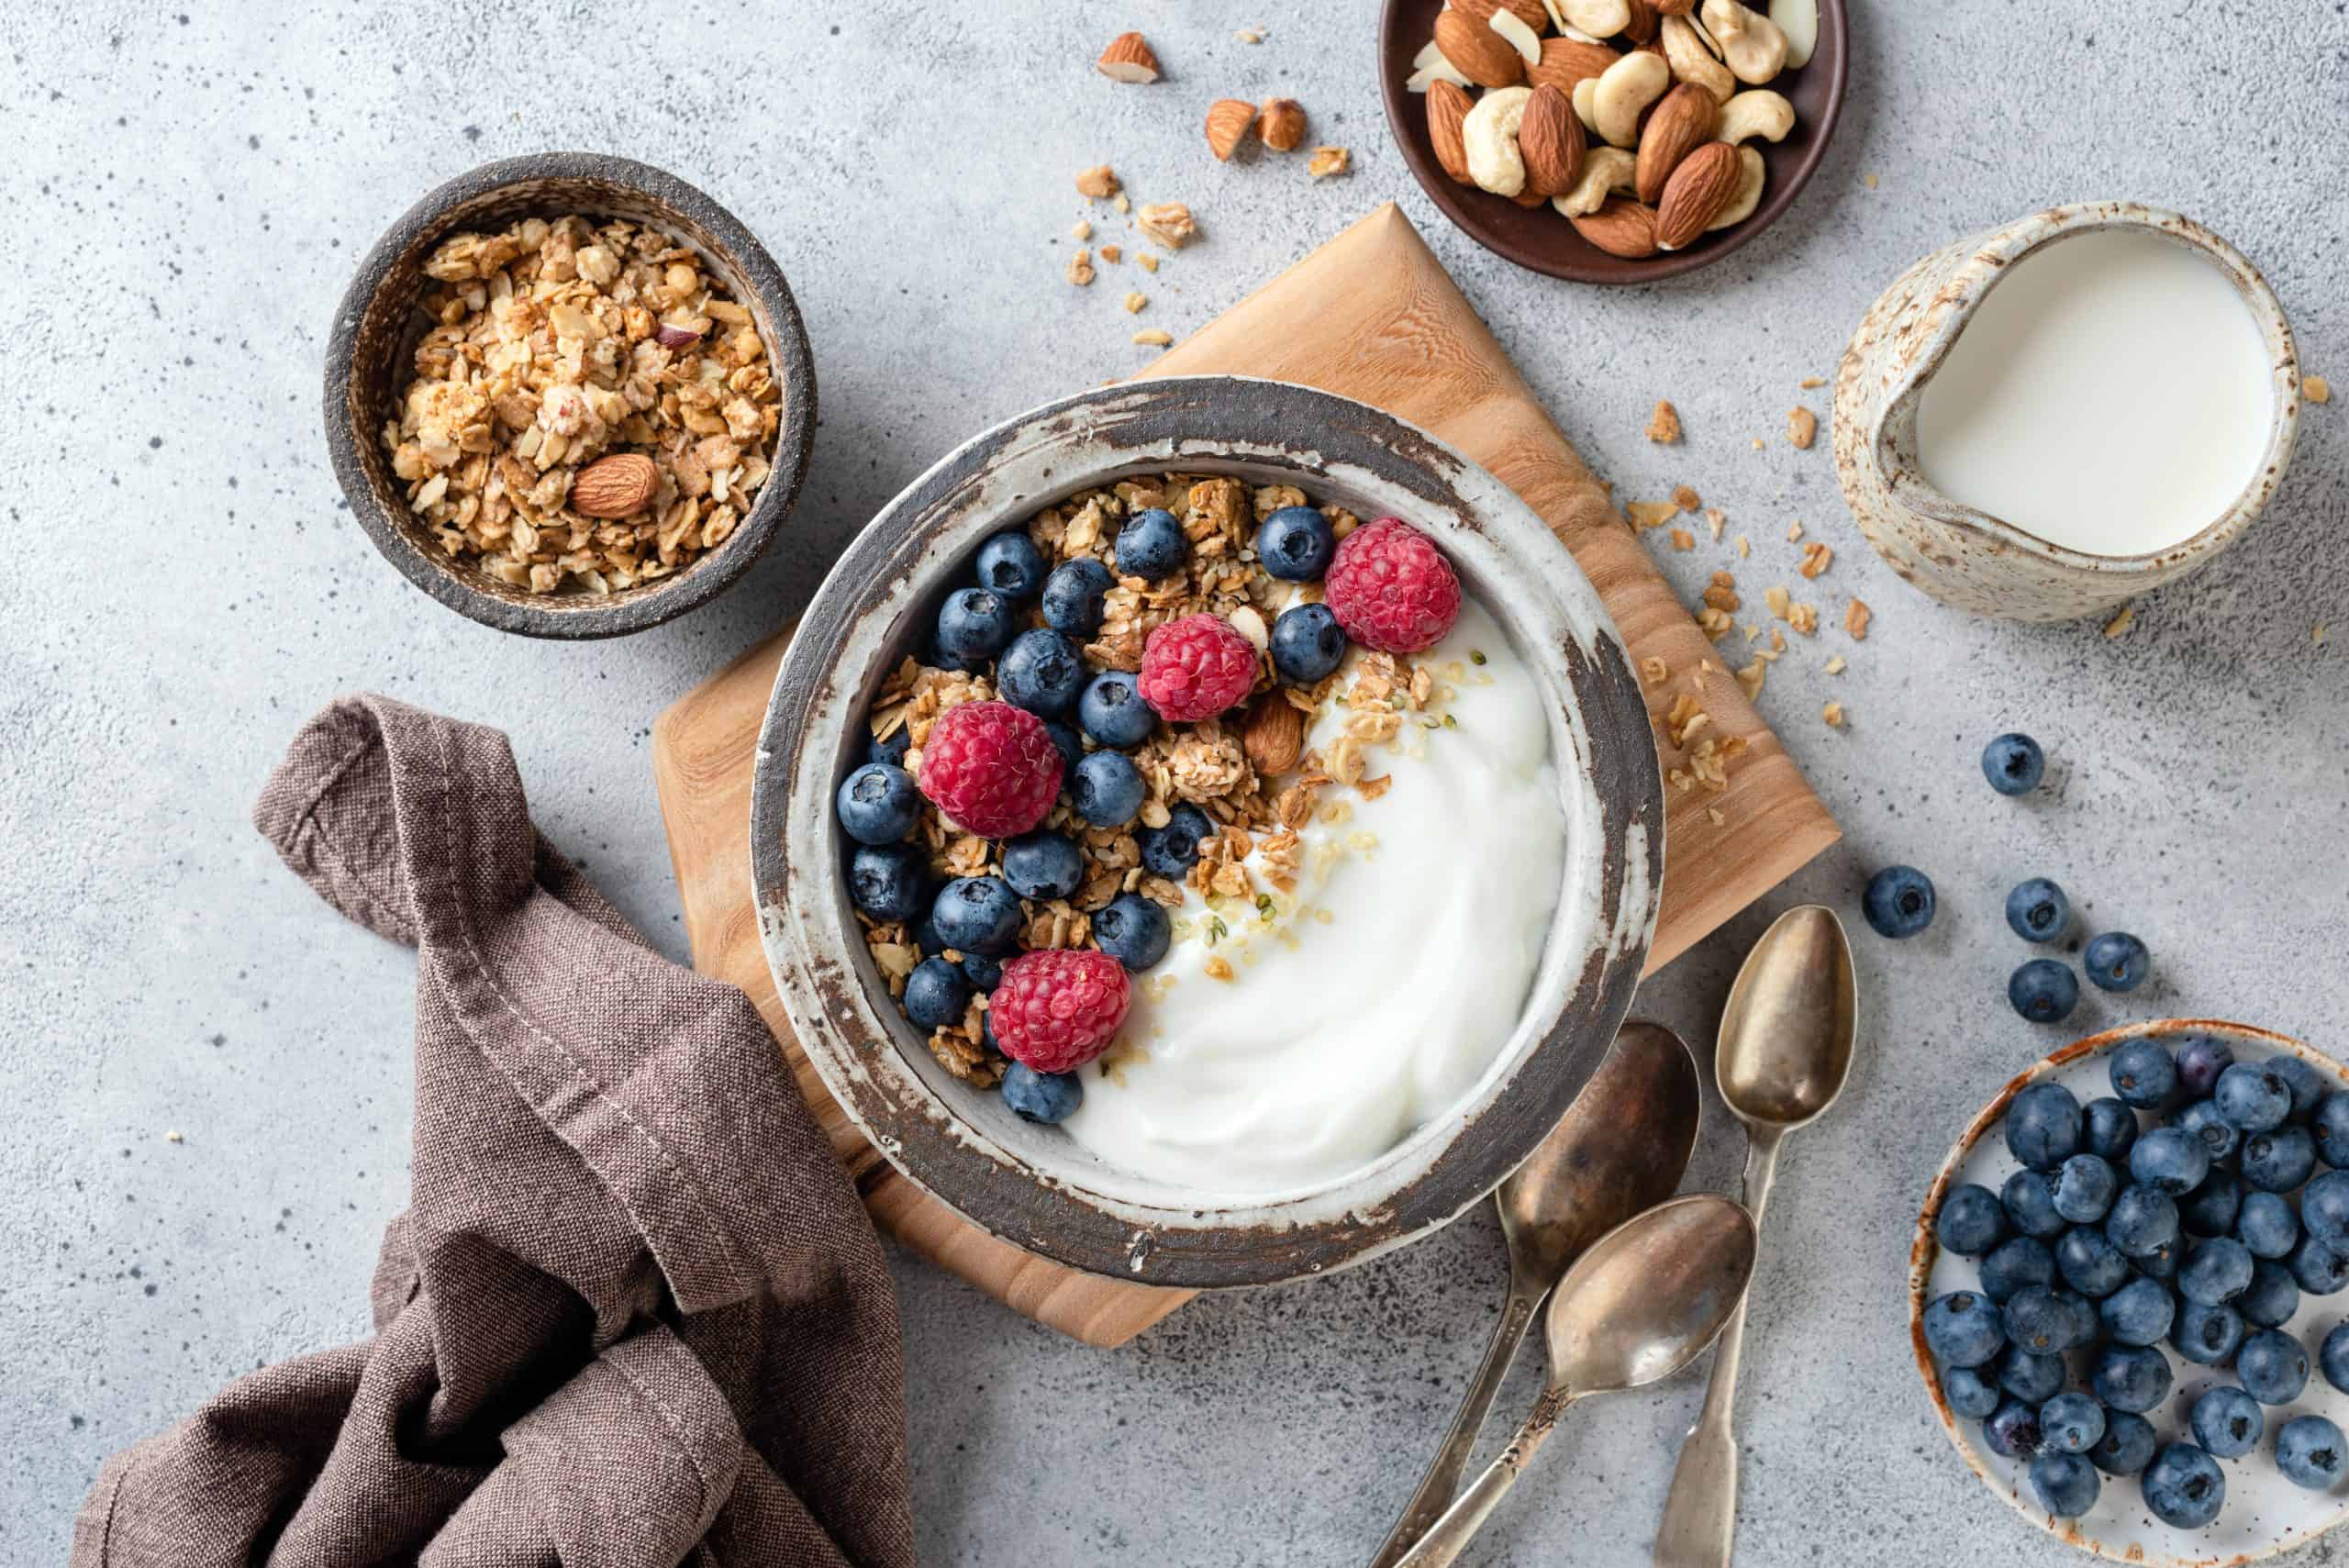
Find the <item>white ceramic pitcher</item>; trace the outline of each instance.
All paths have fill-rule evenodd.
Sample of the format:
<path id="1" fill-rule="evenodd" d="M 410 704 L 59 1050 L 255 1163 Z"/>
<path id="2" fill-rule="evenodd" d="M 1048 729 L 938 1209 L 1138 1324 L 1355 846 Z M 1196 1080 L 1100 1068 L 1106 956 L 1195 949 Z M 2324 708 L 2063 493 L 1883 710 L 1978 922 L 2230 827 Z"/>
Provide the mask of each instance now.
<path id="1" fill-rule="evenodd" d="M 2096 615 L 2196 569 L 2239 536 L 2276 491 L 2293 448 L 2300 401 L 2299 375 L 2292 335 L 2279 303 L 2256 269 L 2225 239 L 2177 214 L 2123 201 L 2049 208 L 1949 246 L 1915 263 L 1875 303 L 1857 328 L 1840 363 L 1833 406 L 1832 448 L 1844 496 L 1863 533 L 1899 576 L 1957 608 L 2013 619 L 2048 621 Z M 2198 252 L 2232 283 L 2250 309 L 2272 366 L 2275 413 L 2265 452 L 2253 480 L 2227 510 L 2181 544 L 2141 555 L 2099 556 L 2053 544 L 1998 517 L 1952 501 L 1926 482 L 1919 462 L 1916 424 L 1924 389 L 1987 295 L 2010 266 L 2037 249 L 2076 234 L 2116 228 L 2155 233 Z"/>

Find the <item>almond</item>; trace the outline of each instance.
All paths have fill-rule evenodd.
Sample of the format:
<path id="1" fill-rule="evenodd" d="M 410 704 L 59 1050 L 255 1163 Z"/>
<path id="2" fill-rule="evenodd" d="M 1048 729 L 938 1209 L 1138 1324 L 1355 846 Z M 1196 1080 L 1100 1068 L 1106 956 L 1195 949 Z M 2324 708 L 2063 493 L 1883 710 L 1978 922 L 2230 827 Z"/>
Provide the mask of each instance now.
<path id="1" fill-rule="evenodd" d="M 1738 193 L 1743 178 L 1737 149 L 1728 142 L 1710 141 L 1690 152 L 1666 182 L 1655 217 L 1655 242 L 1661 250 L 1678 250 L 1696 240 Z"/>
<path id="2" fill-rule="evenodd" d="M 1454 8 L 1462 11 L 1481 24 L 1489 25 L 1490 17 L 1498 11 L 1508 10 L 1539 36 L 1550 27 L 1550 18 L 1541 0 L 1454 0 Z"/>
<path id="3" fill-rule="evenodd" d="M 1533 89 L 1519 128 L 1519 144 L 1526 172 L 1526 189 L 1545 199 L 1570 191 L 1579 177 L 1586 146 L 1585 130 L 1566 95 L 1555 86 L 1545 83 Z"/>
<path id="4" fill-rule="evenodd" d="M 1207 139 L 1215 156 L 1220 161 L 1228 161 L 1252 129 L 1258 116 L 1255 105 L 1241 100 L 1225 99 L 1213 102 L 1207 114 L 1205 127 Z"/>
<path id="5" fill-rule="evenodd" d="M 1103 74 L 1119 82 L 1130 83 L 1149 83 L 1157 81 L 1161 73 L 1159 61 L 1141 33 L 1130 31 L 1118 36 L 1108 45 L 1097 62 L 1097 69 Z"/>
<path id="6" fill-rule="evenodd" d="M 1295 149 L 1303 139 L 1307 127 L 1306 114 L 1299 103 L 1292 98 L 1274 98 L 1264 102 L 1256 119 L 1256 132 L 1267 147 L 1275 151 L 1285 152 Z"/>
<path id="7" fill-rule="evenodd" d="M 1659 17 L 1678 16 L 1688 16 L 1697 10 L 1697 0 L 1648 0 Z"/>
<path id="8" fill-rule="evenodd" d="M 1594 214 L 1570 218 L 1577 232 L 1589 243 L 1607 253 L 1631 260 L 1644 259 L 1657 253 L 1656 212 L 1646 206 L 1620 198 L 1611 198 Z"/>
<path id="9" fill-rule="evenodd" d="M 1269 779 L 1297 767 L 1303 749 L 1305 714 L 1289 702 L 1279 688 L 1264 693 L 1244 716 L 1241 737 L 1243 752 L 1260 778 Z"/>
<path id="10" fill-rule="evenodd" d="M 1464 184 L 1473 184 L 1466 154 L 1464 128 L 1472 103 L 1465 92 L 1455 84 L 1441 78 L 1431 81 L 1425 97 L 1430 139 L 1439 162 L 1452 180 Z"/>
<path id="11" fill-rule="evenodd" d="M 599 460 L 575 474 L 570 495 L 570 508 L 584 517 L 617 518 L 632 515 L 651 501 L 659 487 L 660 474 L 651 458 L 639 453 L 617 453 Z"/>
<path id="12" fill-rule="evenodd" d="M 1459 10 L 1448 8 L 1439 13 L 1434 25 L 1434 39 L 1442 54 L 1463 74 L 1481 86 L 1502 87 L 1516 84 L 1525 74 L 1525 63 L 1515 46 L 1484 21 Z"/>
<path id="13" fill-rule="evenodd" d="M 1542 39 L 1540 62 L 1526 69 L 1527 79 L 1538 84 L 1551 84 L 1571 96 L 1575 84 L 1581 80 L 1600 77 L 1620 56 L 1604 45 L 1586 43 L 1563 38 L 1548 38 Z"/>
<path id="14" fill-rule="evenodd" d="M 1643 47 L 1656 41 L 1660 26 L 1660 11 L 1652 0 L 1628 0 L 1628 20 L 1621 35 L 1637 46 Z"/>
<path id="15" fill-rule="evenodd" d="M 1683 83 L 1671 90 L 1656 106 L 1640 136 L 1635 177 L 1636 194 L 1642 202 L 1653 204 L 1659 199 L 1670 175 L 1689 152 L 1712 139 L 1720 107 L 1709 90 L 1699 85 Z"/>

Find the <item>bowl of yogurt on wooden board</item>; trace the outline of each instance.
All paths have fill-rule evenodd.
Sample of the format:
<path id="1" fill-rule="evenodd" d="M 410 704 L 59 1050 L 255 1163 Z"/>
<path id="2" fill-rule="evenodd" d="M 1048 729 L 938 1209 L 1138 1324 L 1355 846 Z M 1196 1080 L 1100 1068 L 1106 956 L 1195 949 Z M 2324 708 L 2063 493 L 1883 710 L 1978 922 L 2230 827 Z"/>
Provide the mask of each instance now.
<path id="1" fill-rule="evenodd" d="M 2277 298 L 2252 263 L 2224 239 L 2183 216 L 2130 203 L 2096 203 L 2045 210 L 1934 252 L 1898 279 L 1864 318 L 1839 367 L 1833 444 L 1842 490 L 1864 533 L 1899 575 L 1954 606 L 2010 619 L 2059 620 L 2102 613 L 2196 568 L 2239 537 L 2272 496 L 2288 463 L 2297 427 L 2300 381 L 2291 332 Z"/>

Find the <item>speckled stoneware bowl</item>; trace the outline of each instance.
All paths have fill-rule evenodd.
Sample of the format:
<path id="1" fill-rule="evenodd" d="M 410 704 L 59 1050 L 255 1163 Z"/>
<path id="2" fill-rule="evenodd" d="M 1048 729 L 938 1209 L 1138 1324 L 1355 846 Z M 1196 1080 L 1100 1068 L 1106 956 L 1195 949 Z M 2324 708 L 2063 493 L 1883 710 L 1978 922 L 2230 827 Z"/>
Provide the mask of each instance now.
<path id="1" fill-rule="evenodd" d="M 1602 1056 L 1631 1001 L 1653 929 L 1662 875 L 1664 797 L 1648 718 L 1624 645 L 1586 579 L 1541 520 L 1491 474 L 1422 431 L 1364 405 L 1300 386 L 1232 377 L 1196 377 L 1090 391 L 1045 406 L 974 439 L 910 484 L 859 537 L 817 594 L 781 667 L 756 756 L 751 838 L 757 911 L 769 963 L 800 1041 L 834 1096 L 899 1171 L 985 1229 L 1078 1269 L 1152 1283 L 1199 1287 L 1251 1285 L 1304 1277 L 1359 1261 L 1429 1232 L 1487 1194 L 1558 1120 Z M 896 1009 L 869 957 L 847 895 L 832 803 L 838 784 L 865 753 L 870 699 L 896 659 L 912 647 L 983 539 L 1077 491 L 1168 470 L 1294 484 L 1366 517 L 1397 514 L 1431 531 L 1549 693 L 1551 736 L 1570 839 L 1559 914 L 1519 1025 L 1471 1093 L 1386 1154 L 1330 1184 L 1246 1199 L 1141 1179 L 1101 1162 L 1058 1129 L 1022 1122 L 993 1094 L 952 1080 Z"/>
<path id="2" fill-rule="evenodd" d="M 1841 360 L 1833 404 L 1832 447 L 1842 489 L 1859 528 L 1898 575 L 1941 600 L 1976 614 L 2029 621 L 2066 620 L 2110 611 L 2132 597 L 2192 572 L 2240 537 L 2277 491 L 2292 451 L 2300 408 L 2299 373 L 2292 334 L 2278 300 L 2255 267 L 2227 241 L 2188 217 L 2131 202 L 2101 202 L 2051 208 L 1954 243 L 1923 259 L 1895 281 L 1863 318 Z M 2276 409 L 2266 445 L 2252 481 L 2226 511 L 2184 542 L 2158 551 L 2125 556 L 2096 555 L 2062 547 L 1942 495 L 1924 479 L 1919 459 L 1916 427 L 1926 386 L 1979 305 L 2009 268 L 2033 251 L 2076 235 L 2113 229 L 2152 232 L 2192 250 L 2228 277 L 2249 308 L 2269 358 Z"/>
<path id="3" fill-rule="evenodd" d="M 1966 1128 L 1936 1175 L 1920 1217 L 1912 1248 L 1909 1284 L 1909 1324 L 1914 1355 L 1936 1415 L 1960 1456 L 1994 1493 L 2032 1523 L 2099 1557 L 2156 1568 L 2213 1568 L 2259 1560 L 2304 1543 L 2349 1518 L 2349 1487 L 2313 1493 L 2287 1481 L 2272 1462 L 2275 1432 L 2295 1414 L 2321 1414 L 2349 1429 L 2349 1396 L 2332 1388 L 2315 1370 L 2315 1348 L 2326 1331 L 2349 1315 L 2349 1294 L 2322 1297 L 2303 1294 L 2299 1309 L 2284 1328 L 2309 1347 L 2312 1373 L 2306 1391 L 2289 1406 L 2270 1407 L 2261 1445 L 2240 1460 L 2221 1461 L 2228 1492 L 2221 1516 L 2205 1530 L 2180 1530 L 2160 1521 L 2143 1505 L 2137 1478 L 2103 1475 L 2099 1499 L 2086 1516 L 2069 1521 L 2048 1515 L 2028 1487 L 2026 1466 L 1993 1454 L 1981 1440 L 1978 1422 L 1955 1416 L 1946 1403 L 1921 1329 L 1924 1306 L 1946 1291 L 1973 1287 L 1979 1275 L 1975 1261 L 1943 1254 L 1933 1230 L 1944 1197 L 1954 1186 L 1974 1182 L 1997 1191 L 2018 1167 L 1998 1129 L 2013 1096 L 2030 1084 L 2053 1080 L 2072 1090 L 2082 1102 L 2111 1095 L 2107 1057 L 2123 1042 L 2205 1032 L 2225 1040 L 2240 1060 L 2257 1061 L 2289 1053 L 2309 1062 L 2338 1086 L 2349 1088 L 2349 1068 L 2304 1043 L 2259 1029 L 2217 1020 L 2173 1019 L 2128 1026 L 2069 1044 L 2007 1084 Z M 2169 1397 L 2146 1415 L 2163 1442 L 2190 1437 L 2187 1418 L 2193 1401 L 2215 1384 L 2233 1382 L 2232 1373 L 2187 1362 L 2165 1349 L 2176 1379 Z M 2082 1353 L 2070 1357 L 2078 1373 Z"/>
<path id="4" fill-rule="evenodd" d="M 725 590 L 760 557 L 792 508 L 810 457 L 816 421 L 816 386 L 811 353 L 800 315 L 779 268 L 750 231 L 707 194 L 661 169 L 597 152 L 553 151 L 491 162 L 447 182 L 403 214 L 368 251 L 337 310 L 324 367 L 325 425 L 332 462 L 352 513 L 382 553 L 412 583 L 442 605 L 498 629 L 560 640 L 605 638 L 642 630 L 705 604 Z M 675 575 L 602 596 L 577 591 L 535 595 L 499 581 L 474 564 L 449 557 L 414 519 L 379 439 L 408 374 L 410 355 L 426 325 L 417 305 L 427 282 L 421 268 L 442 239 L 461 230 L 500 227 L 523 217 L 618 217 L 659 228 L 692 246 L 738 302 L 750 308 L 784 392 L 770 474 L 732 536 Z"/>

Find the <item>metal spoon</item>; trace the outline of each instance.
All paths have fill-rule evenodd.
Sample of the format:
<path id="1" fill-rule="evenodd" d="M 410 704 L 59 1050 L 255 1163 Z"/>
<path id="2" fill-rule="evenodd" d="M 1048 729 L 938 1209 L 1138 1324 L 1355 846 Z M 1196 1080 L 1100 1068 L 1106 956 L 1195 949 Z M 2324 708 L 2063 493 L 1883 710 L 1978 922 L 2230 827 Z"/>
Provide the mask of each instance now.
<path id="1" fill-rule="evenodd" d="M 1530 1462 L 1564 1410 L 1581 1397 L 1647 1385 L 1672 1374 L 1701 1353 L 1740 1307 L 1751 1274 L 1757 1246 L 1754 1222 L 1742 1207 L 1716 1195 L 1696 1195 L 1653 1207 L 1599 1239 L 1558 1284 L 1545 1318 L 1550 1365 L 1549 1385 L 1510 1443 L 1404 1559 L 1397 1568 L 1433 1568 L 1453 1562 Z"/>
<path id="2" fill-rule="evenodd" d="M 1720 1024 L 1715 1069 L 1724 1102 L 1750 1130 L 1743 1196 L 1758 1224 L 1764 1212 L 1784 1135 L 1818 1118 L 1836 1100 L 1849 1073 L 1855 1031 L 1856 993 L 1850 949 L 1838 917 L 1825 906 L 1805 906 L 1787 911 L 1762 936 L 1734 981 Z M 1705 1405 L 1681 1450 L 1652 1557 L 1658 1568 L 1725 1568 L 1731 1559 L 1739 1482 L 1732 1416 L 1745 1316 L 1742 1304 L 1721 1336 Z"/>
<path id="3" fill-rule="evenodd" d="M 1510 1280 L 1504 1312 L 1443 1441 L 1373 1562 L 1372 1568 L 1392 1568 L 1450 1506 L 1500 1385 L 1545 1297 L 1565 1270 L 1598 1238 L 1676 1191 L 1692 1153 L 1702 1104 L 1698 1076 L 1687 1043 L 1663 1025 L 1633 1019 L 1623 1026 L 1608 1055 L 1554 1129 L 1518 1171 L 1503 1182 L 1495 1195 L 1509 1254 Z"/>

